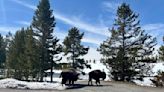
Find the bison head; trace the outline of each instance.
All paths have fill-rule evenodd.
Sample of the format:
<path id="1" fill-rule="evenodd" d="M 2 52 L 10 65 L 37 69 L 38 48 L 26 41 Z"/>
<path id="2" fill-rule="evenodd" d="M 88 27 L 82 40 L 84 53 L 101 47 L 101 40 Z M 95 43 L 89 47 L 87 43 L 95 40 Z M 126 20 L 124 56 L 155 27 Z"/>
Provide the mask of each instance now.
<path id="1" fill-rule="evenodd" d="M 81 74 L 77 73 L 75 74 L 73 74 L 72 78 L 75 82 L 76 81 L 79 79 L 79 75 Z"/>
<path id="2" fill-rule="evenodd" d="M 101 74 L 102 79 L 105 80 L 106 78 L 106 74 L 107 73 L 103 72 Z"/>

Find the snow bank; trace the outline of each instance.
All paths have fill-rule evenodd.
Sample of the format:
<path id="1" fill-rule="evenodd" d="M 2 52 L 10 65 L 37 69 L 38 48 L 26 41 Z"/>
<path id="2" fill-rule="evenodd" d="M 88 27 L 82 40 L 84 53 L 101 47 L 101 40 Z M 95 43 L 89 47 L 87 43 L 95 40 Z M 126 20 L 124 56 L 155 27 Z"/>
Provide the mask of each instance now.
<path id="1" fill-rule="evenodd" d="M 63 71 L 61 70 L 53 70 L 53 73 L 57 73 L 59 74 Z M 50 74 L 51 70 L 47 70 L 47 71 L 44 72 L 49 72 Z"/>
<path id="2" fill-rule="evenodd" d="M 158 71 L 164 71 L 164 63 L 162 62 L 158 62 L 160 63 L 153 63 L 149 64 L 152 66 L 152 69 L 151 69 L 153 73 L 153 74 L 150 75 L 153 76 L 154 76 L 158 74 Z M 134 80 L 132 81 L 138 85 L 142 86 L 146 86 L 155 87 L 151 80 L 149 80 L 154 78 L 152 77 L 147 77 L 143 78 L 143 81 L 138 80 Z"/>
<path id="3" fill-rule="evenodd" d="M 59 83 L 54 83 L 40 82 L 31 82 L 19 81 L 15 79 L 8 78 L 6 79 L 0 80 L 0 88 L 10 88 L 25 89 L 51 89 L 62 90 L 66 89 L 66 86 L 63 86 Z"/>
<path id="4" fill-rule="evenodd" d="M 53 82 L 61 83 L 62 79 L 62 78 L 57 77 L 53 77 Z M 50 77 L 45 77 L 42 79 L 46 82 L 50 82 L 51 81 L 51 77 L 49 76 Z"/>
<path id="5" fill-rule="evenodd" d="M 54 69 L 53 72 L 53 82 L 56 82 L 61 83 L 62 78 L 59 78 L 60 74 L 61 74 L 62 70 L 58 70 Z M 47 77 L 45 77 L 42 79 L 46 82 L 50 82 L 51 80 L 51 75 L 50 77 L 51 71 L 52 70 L 48 70 L 44 72 L 48 73 L 47 74 Z"/>
<path id="6" fill-rule="evenodd" d="M 153 79 L 153 77 L 146 77 L 142 79 L 144 80 L 143 81 L 137 80 L 133 80 L 134 83 L 138 85 L 143 86 L 155 87 L 150 79 Z"/>

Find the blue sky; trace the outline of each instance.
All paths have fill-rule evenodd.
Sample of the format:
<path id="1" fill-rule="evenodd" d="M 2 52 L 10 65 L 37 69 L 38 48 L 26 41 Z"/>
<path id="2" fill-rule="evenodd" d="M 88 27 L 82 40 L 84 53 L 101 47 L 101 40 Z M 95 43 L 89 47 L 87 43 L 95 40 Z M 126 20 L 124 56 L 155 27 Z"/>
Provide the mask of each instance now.
<path id="1" fill-rule="evenodd" d="M 158 48 L 162 43 L 163 45 L 162 38 L 164 34 L 164 15 L 163 10 L 164 8 L 163 3 L 164 5 L 164 0 L 157 0 L 159 1 L 151 0 L 50 0 L 52 9 L 54 10 L 54 15 L 56 19 L 56 25 L 54 33 L 60 39 L 61 43 L 62 41 L 67 34 L 67 33 L 70 28 L 75 26 L 79 28 L 81 32 L 85 32 L 85 35 L 83 40 L 82 41 L 85 46 L 90 46 L 90 50 L 88 56 L 85 57 L 90 58 L 94 58 L 97 60 L 101 57 L 97 51 L 96 50 L 100 43 L 105 40 L 110 33 L 108 32 L 108 28 L 112 28 L 111 27 L 114 21 L 115 15 L 118 5 L 119 5 L 123 2 L 129 3 L 131 7 L 135 12 L 140 14 L 139 19 L 141 20 L 141 24 L 142 28 L 146 30 L 146 32 L 158 38 L 158 45 L 155 47 Z M 14 32 L 22 27 L 26 27 L 30 25 L 34 12 L 35 9 L 38 4 L 39 0 L 0 0 L 0 33 L 4 35 L 10 30 L 13 34 Z"/>

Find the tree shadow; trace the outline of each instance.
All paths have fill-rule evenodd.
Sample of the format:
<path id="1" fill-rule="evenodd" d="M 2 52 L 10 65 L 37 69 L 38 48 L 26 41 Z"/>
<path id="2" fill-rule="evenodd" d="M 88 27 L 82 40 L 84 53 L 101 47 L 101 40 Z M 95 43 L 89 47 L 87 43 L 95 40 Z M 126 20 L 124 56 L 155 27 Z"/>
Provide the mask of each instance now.
<path id="1" fill-rule="evenodd" d="M 114 86 L 112 85 L 94 85 L 82 84 L 76 84 L 72 85 L 66 85 L 68 86 L 67 89 L 78 89 L 86 87 L 101 87 L 110 86 Z"/>

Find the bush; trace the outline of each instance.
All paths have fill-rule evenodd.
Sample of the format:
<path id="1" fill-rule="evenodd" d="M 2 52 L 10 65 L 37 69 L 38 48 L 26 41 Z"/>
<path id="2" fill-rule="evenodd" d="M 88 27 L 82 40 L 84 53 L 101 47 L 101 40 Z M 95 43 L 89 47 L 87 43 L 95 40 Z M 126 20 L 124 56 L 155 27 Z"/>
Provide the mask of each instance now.
<path id="1" fill-rule="evenodd" d="M 164 85 L 164 72 L 158 72 L 158 75 L 154 77 L 155 78 L 151 80 L 156 87 L 163 87 Z"/>

